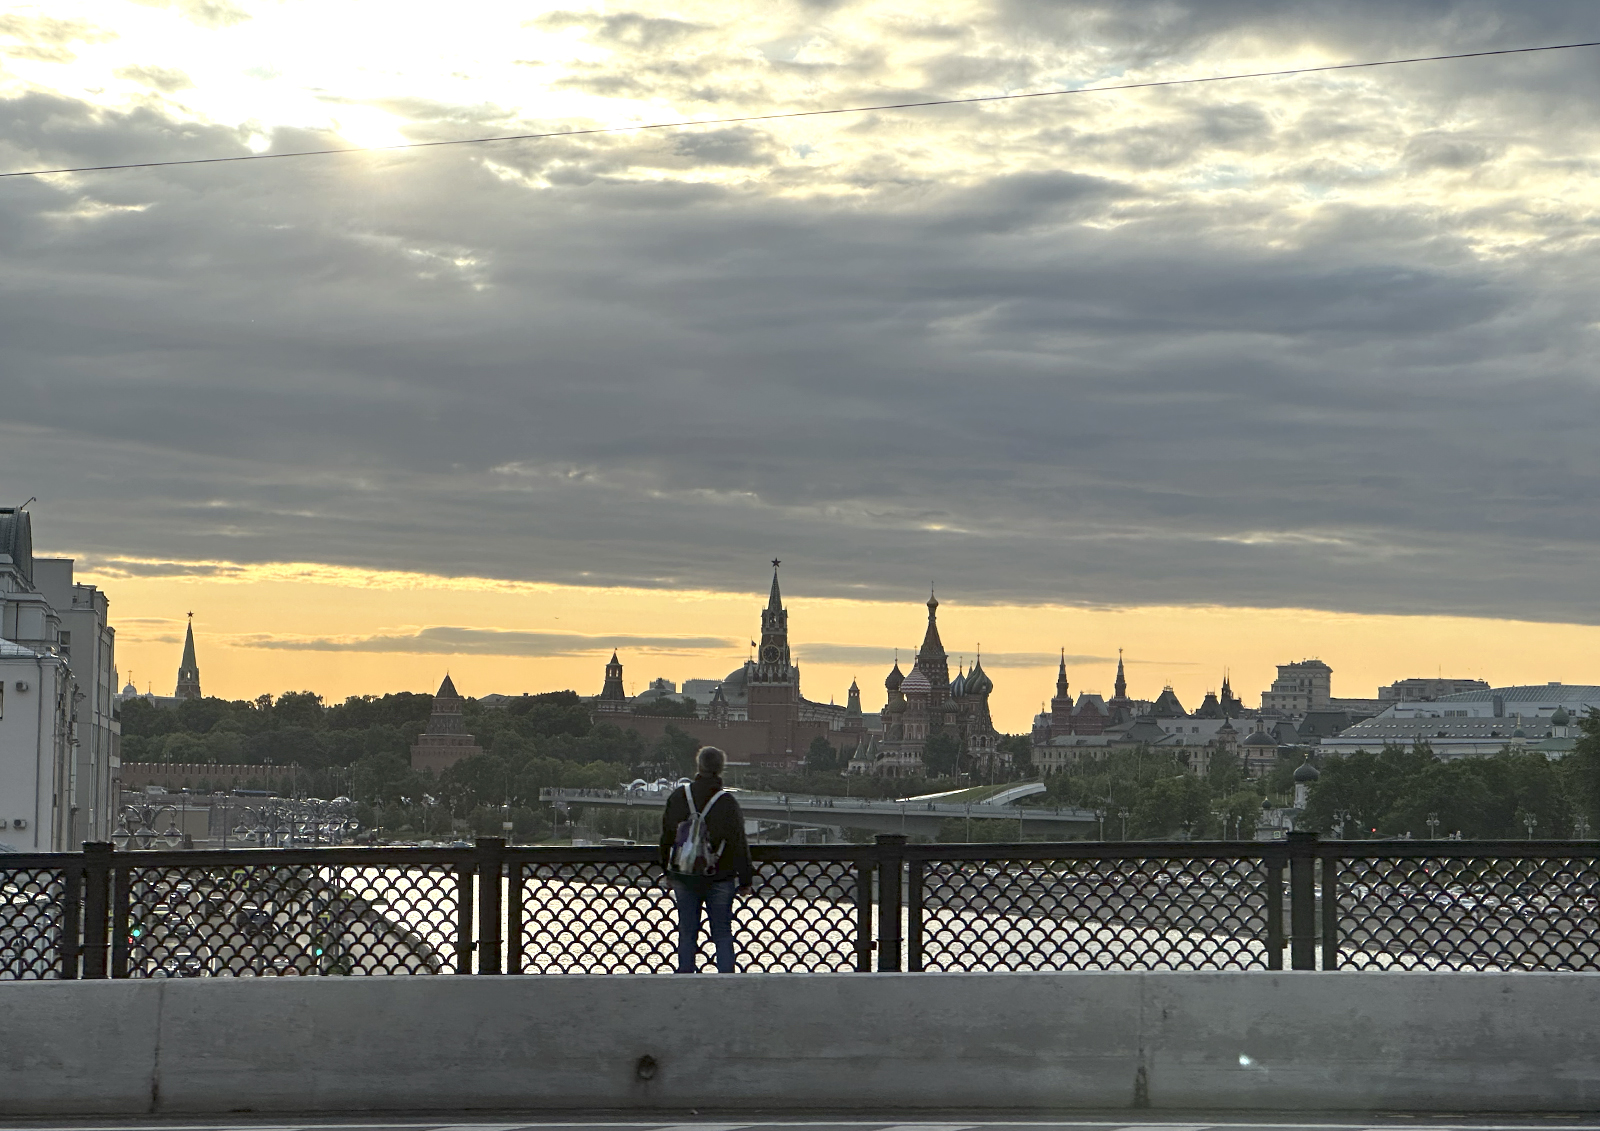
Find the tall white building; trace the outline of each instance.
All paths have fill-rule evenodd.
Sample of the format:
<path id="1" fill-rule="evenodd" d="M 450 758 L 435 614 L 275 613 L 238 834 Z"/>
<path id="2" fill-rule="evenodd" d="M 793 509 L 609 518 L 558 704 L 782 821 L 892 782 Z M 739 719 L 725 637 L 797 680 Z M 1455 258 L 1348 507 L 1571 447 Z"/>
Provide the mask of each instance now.
<path id="1" fill-rule="evenodd" d="M 1269 690 L 1262 694 L 1261 711 L 1268 713 L 1295 715 L 1328 708 L 1331 696 L 1331 668 L 1320 660 L 1312 659 L 1294 663 L 1278 665 L 1276 679 Z"/>
<path id="2" fill-rule="evenodd" d="M 115 686 L 114 631 L 107 622 L 108 601 L 97 587 L 74 583 L 72 559 L 34 558 L 29 513 L 0 506 L 0 846 L 16 851 L 75 851 L 85 840 L 107 840 L 114 825 L 115 798 L 111 788 L 118 755 L 119 726 L 111 713 Z"/>

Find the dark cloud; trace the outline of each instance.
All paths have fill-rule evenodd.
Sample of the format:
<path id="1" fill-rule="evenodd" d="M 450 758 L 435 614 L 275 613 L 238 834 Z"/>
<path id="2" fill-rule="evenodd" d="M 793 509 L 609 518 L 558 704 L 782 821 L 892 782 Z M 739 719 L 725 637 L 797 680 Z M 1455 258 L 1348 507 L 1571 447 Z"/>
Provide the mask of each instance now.
<path id="1" fill-rule="evenodd" d="M 771 159 L 772 143 L 766 134 L 744 127 L 682 133 L 674 139 L 674 150 L 697 165 L 712 166 L 751 166 L 768 163 Z"/>
<path id="2" fill-rule="evenodd" d="M 275 650 L 548 657 L 596 654 L 618 648 L 646 654 L 694 654 L 709 650 L 731 650 L 740 642 L 725 638 L 618 635 L 614 637 L 432 625 L 414 632 L 381 634 L 350 638 L 250 636 L 233 639 L 234 646 Z"/>
<path id="3" fill-rule="evenodd" d="M 227 562 L 308 561 L 466 576 L 661 587 L 758 588 L 767 556 L 786 558 L 796 594 L 902 598 L 934 579 L 961 602 L 1285 605 L 1591 621 L 1600 406 L 1594 370 L 1596 68 L 1576 53 L 1391 70 L 1338 88 L 1270 81 L 1130 98 L 1107 111 L 1080 99 L 863 119 L 833 133 L 747 128 L 0 183 L 0 481 L 40 498 L 38 538 L 137 575 L 228 574 Z M 1243 52 L 1345 58 L 1578 37 L 1587 7 L 1576 4 L 1289 5 L 1006 5 L 996 17 L 1094 63 L 1084 83 L 1167 63 L 1221 71 Z M 4 103 L 0 155 L 14 167 L 242 153 L 243 133 L 34 94 Z M 718 45 L 697 29 L 622 24 L 592 30 L 622 46 L 595 80 L 668 83 L 687 100 L 729 78 L 703 62 L 661 59 L 650 43 Z M 871 44 L 840 49 L 838 98 L 881 77 Z M 501 109 L 415 105 L 404 112 L 433 130 L 498 119 Z M 975 76 L 1064 81 L 1051 61 L 1019 51 Z M 977 47 L 953 35 L 949 74 Z M 278 149 L 330 140 L 279 130 Z"/>

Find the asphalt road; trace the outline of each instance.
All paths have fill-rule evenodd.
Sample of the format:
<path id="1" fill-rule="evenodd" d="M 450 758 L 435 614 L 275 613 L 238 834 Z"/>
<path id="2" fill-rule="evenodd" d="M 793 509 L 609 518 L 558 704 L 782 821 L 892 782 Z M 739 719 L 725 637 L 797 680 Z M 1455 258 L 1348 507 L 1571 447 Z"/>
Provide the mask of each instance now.
<path id="1" fill-rule="evenodd" d="M 1086 1117 L 1059 1119 L 1026 1118 L 969 1119 L 951 1118 L 865 1119 L 853 1116 L 806 1118 L 728 1116 L 720 1119 L 710 1112 L 677 1118 L 561 1117 L 548 1120 L 508 1117 L 455 1122 L 439 1118 L 315 1118 L 299 1120 L 265 1116 L 255 1121 L 235 1115 L 221 1121 L 190 1118 L 68 1121 L 54 1120 L 0 1119 L 0 1126 L 12 1131 L 346 1131 L 1394 1131 L 1401 1127 L 1430 1131 L 1600 1131 L 1600 1113 L 1523 1115 L 1399 1114 L 1353 1118 L 1348 1115 L 1282 1114 L 1245 1116 L 1151 1115 L 1140 1121 Z"/>

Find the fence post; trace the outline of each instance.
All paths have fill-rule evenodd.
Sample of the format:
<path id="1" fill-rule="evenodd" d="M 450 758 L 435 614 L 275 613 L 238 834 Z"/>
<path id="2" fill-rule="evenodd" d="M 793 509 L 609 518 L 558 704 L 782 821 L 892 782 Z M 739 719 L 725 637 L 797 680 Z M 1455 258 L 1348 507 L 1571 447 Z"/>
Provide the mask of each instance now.
<path id="1" fill-rule="evenodd" d="M 110 880 L 113 845 L 108 842 L 85 842 L 83 846 L 84 868 L 84 910 L 82 924 L 82 977 L 86 979 L 105 979 L 108 975 L 107 950 L 110 895 Z"/>
<path id="2" fill-rule="evenodd" d="M 878 972 L 897 972 L 901 970 L 902 932 L 902 894 L 904 854 L 907 837 L 902 834 L 877 834 L 875 840 L 879 850 L 878 887 Z"/>
<path id="3" fill-rule="evenodd" d="M 478 959 L 477 971 L 481 974 L 501 974 L 503 969 L 502 906 L 502 880 L 504 839 L 497 837 L 479 837 L 476 841 L 478 864 L 478 912 L 479 920 Z"/>
<path id="4" fill-rule="evenodd" d="M 62 980 L 74 980 L 78 978 L 81 959 L 80 933 L 82 925 L 83 869 L 80 864 L 69 864 L 62 872 L 60 915 L 57 925 L 57 977 Z"/>
<path id="5" fill-rule="evenodd" d="M 919 859 L 910 860 L 906 869 L 907 892 L 906 897 L 906 968 L 908 972 L 923 972 L 922 933 L 922 904 L 925 861 Z"/>
<path id="6" fill-rule="evenodd" d="M 514 858 L 506 862 L 507 879 L 506 892 L 506 960 L 505 972 L 512 974 L 522 974 L 523 962 L 523 919 L 524 907 L 523 880 L 524 864 L 520 858 Z"/>
<path id="7" fill-rule="evenodd" d="M 476 858 L 470 859 L 459 859 L 454 866 L 457 886 L 456 961 L 455 972 L 464 975 L 473 973 L 473 942 L 474 896 L 473 886 L 476 874 Z"/>
<path id="8" fill-rule="evenodd" d="M 111 895 L 110 932 L 111 940 L 109 977 L 115 979 L 128 979 L 133 946 L 132 929 L 132 878 L 130 866 L 125 863 L 110 867 Z"/>
<path id="9" fill-rule="evenodd" d="M 1316 970 L 1316 953 L 1318 941 L 1316 929 L 1316 896 L 1315 873 L 1317 836 L 1313 832 L 1291 831 L 1288 836 L 1290 871 L 1290 936 L 1291 968 L 1295 970 Z"/>
<path id="10" fill-rule="evenodd" d="M 1280 971 L 1283 967 L 1283 952 L 1285 945 L 1283 920 L 1284 900 L 1284 858 L 1272 845 L 1263 849 L 1263 857 L 1266 868 L 1266 925 L 1267 969 Z"/>
<path id="11" fill-rule="evenodd" d="M 1322 931 L 1322 969 L 1326 971 L 1336 970 L 1339 966 L 1339 944 L 1340 912 L 1339 882 L 1338 877 L 1340 861 L 1332 856 L 1325 856 L 1322 860 L 1322 883 L 1320 907 Z"/>
<path id="12" fill-rule="evenodd" d="M 875 862 L 878 854 L 877 849 L 863 847 L 856 860 L 856 972 L 872 972 L 873 931 L 873 887 Z"/>

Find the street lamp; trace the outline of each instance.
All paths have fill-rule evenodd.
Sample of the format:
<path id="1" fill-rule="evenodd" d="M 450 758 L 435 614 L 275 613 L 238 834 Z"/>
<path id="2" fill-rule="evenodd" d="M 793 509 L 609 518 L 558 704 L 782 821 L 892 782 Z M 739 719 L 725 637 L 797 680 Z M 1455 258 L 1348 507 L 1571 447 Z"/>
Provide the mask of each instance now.
<path id="1" fill-rule="evenodd" d="M 177 848 L 183 844 L 183 834 L 176 825 L 177 808 L 171 805 L 126 804 L 120 807 L 117 829 L 111 835 L 112 844 L 119 849 L 149 849 L 159 840 L 166 846 Z M 156 829 L 159 818 L 163 813 L 168 815 L 167 829 L 159 834 Z"/>
<path id="2" fill-rule="evenodd" d="M 1336 839 L 1343 839 L 1345 826 L 1350 817 L 1349 811 L 1341 809 L 1334 813 L 1334 821 L 1335 835 Z"/>
<path id="3" fill-rule="evenodd" d="M 1529 842 L 1533 839 L 1533 831 L 1537 824 L 1537 819 L 1532 813 L 1525 815 L 1523 822 L 1527 830 Z"/>
<path id="4" fill-rule="evenodd" d="M 1589 821 L 1586 816 L 1580 815 L 1574 820 L 1574 831 L 1575 839 L 1587 839 L 1589 834 Z"/>
<path id="5" fill-rule="evenodd" d="M 1430 839 L 1437 839 L 1437 828 L 1440 823 L 1438 816 L 1436 812 L 1429 812 L 1426 822 L 1430 830 Z"/>
<path id="6" fill-rule="evenodd" d="M 1121 820 L 1121 830 L 1122 834 L 1121 839 L 1127 841 L 1127 822 L 1129 814 L 1129 810 L 1124 807 L 1118 810 L 1118 814 Z"/>

